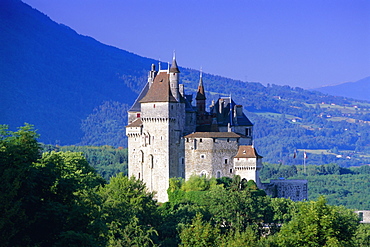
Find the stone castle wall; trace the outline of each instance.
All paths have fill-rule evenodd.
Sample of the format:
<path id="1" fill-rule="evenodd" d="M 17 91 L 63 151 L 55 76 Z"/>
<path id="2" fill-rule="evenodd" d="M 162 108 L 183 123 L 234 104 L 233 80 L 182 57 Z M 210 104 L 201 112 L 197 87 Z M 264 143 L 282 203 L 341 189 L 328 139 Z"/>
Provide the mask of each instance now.
<path id="1" fill-rule="evenodd" d="M 232 158 L 236 153 L 238 149 L 238 143 L 236 138 L 185 138 L 185 162 L 186 166 L 185 175 L 185 179 L 189 179 L 190 176 L 194 174 L 199 175 L 204 175 L 216 178 L 226 176 L 231 178 L 234 174 L 233 167 Z"/>

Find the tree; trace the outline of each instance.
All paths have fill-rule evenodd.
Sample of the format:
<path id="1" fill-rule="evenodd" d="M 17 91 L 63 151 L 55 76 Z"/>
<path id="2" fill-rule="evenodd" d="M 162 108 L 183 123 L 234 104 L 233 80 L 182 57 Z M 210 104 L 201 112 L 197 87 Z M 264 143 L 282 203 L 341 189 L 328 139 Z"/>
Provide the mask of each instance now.
<path id="1" fill-rule="evenodd" d="M 181 240 L 181 246 L 186 247 L 199 247 L 218 246 L 218 240 L 220 240 L 219 235 L 220 231 L 217 227 L 213 227 L 210 223 L 202 220 L 202 215 L 198 212 L 190 225 L 189 223 L 185 228 L 181 230 L 180 236 Z"/>
<path id="2" fill-rule="evenodd" d="M 152 237 L 156 232 L 153 227 L 158 221 L 157 215 L 158 217 L 156 202 L 153 200 L 154 194 L 148 191 L 144 184 L 141 180 L 137 180 L 133 177 L 129 178 L 120 173 L 116 176 L 111 178 L 109 184 L 100 187 L 98 194 L 102 197 L 103 201 L 102 209 L 103 213 L 103 219 L 108 229 L 106 236 L 109 246 L 126 246 L 130 245 L 145 246 L 153 245 Z"/>
<path id="3" fill-rule="evenodd" d="M 294 215 L 291 221 L 283 225 L 277 237 L 277 242 L 279 246 L 342 246 L 354 246 L 352 239 L 356 231 L 358 224 L 358 216 L 353 212 L 343 207 L 331 206 L 326 203 L 326 199 L 324 197 L 320 197 L 317 202 L 313 201 L 303 203 L 300 205 L 298 213 Z"/>
<path id="4" fill-rule="evenodd" d="M 28 233 L 30 230 L 35 219 L 38 206 L 38 196 L 35 190 L 38 175 L 38 171 L 33 167 L 33 163 L 40 157 L 39 148 L 36 138 L 38 137 L 32 125 L 26 124 L 15 132 L 9 131 L 7 125 L 0 125 L 0 192 L 0 216 L 0 242 L 5 246 L 29 245 L 31 242 L 31 237 Z"/>

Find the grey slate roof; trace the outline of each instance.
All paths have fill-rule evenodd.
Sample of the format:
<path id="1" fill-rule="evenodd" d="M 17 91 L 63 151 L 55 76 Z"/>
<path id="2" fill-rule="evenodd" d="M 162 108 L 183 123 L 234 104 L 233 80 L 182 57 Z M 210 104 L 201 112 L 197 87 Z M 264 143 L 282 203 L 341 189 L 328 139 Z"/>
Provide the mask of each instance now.
<path id="1" fill-rule="evenodd" d="M 129 110 L 129 112 L 140 112 L 141 110 L 140 100 L 146 95 L 149 89 L 149 83 L 148 81 L 142 90 L 132 106 Z"/>

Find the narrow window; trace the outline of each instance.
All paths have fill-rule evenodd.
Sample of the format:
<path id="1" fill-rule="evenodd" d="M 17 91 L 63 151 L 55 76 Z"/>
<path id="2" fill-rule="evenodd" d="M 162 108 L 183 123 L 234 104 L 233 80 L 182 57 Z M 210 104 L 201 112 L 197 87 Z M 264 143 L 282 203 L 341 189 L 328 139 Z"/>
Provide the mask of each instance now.
<path id="1" fill-rule="evenodd" d="M 228 159 L 224 159 L 224 163 L 227 164 L 228 164 Z"/>
<path id="2" fill-rule="evenodd" d="M 156 107 L 154 103 L 153 106 L 154 109 Z"/>
<path id="3" fill-rule="evenodd" d="M 363 212 L 359 212 L 359 220 L 362 221 L 363 221 Z"/>
<path id="4" fill-rule="evenodd" d="M 221 172 L 219 171 L 217 171 L 217 175 L 216 176 L 217 178 L 221 178 Z"/>
<path id="5" fill-rule="evenodd" d="M 139 172 L 138 174 L 138 178 L 140 179 L 141 178 L 141 174 Z"/>
<path id="6" fill-rule="evenodd" d="M 199 142 L 202 142 L 202 138 L 200 138 Z"/>
<path id="7" fill-rule="evenodd" d="M 227 142 L 229 142 L 230 141 L 228 137 Z"/>
<path id="8" fill-rule="evenodd" d="M 230 171 L 231 174 L 233 172 L 231 168 Z"/>
<path id="9" fill-rule="evenodd" d="M 137 118 L 140 118 L 140 113 L 137 113 Z"/>

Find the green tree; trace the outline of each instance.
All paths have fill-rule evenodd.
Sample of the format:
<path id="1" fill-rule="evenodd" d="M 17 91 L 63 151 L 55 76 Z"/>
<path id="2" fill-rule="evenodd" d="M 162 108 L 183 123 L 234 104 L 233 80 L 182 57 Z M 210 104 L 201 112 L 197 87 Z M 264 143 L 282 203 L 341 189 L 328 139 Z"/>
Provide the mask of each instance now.
<path id="1" fill-rule="evenodd" d="M 353 239 L 355 246 L 360 247 L 366 247 L 370 246 L 370 224 L 360 224 L 357 230 L 355 235 L 354 235 Z"/>
<path id="2" fill-rule="evenodd" d="M 300 205 L 298 213 L 294 215 L 291 221 L 283 225 L 281 231 L 278 233 L 277 242 L 280 246 L 288 247 L 293 246 L 354 246 L 352 239 L 356 231 L 358 224 L 358 216 L 353 212 L 343 207 L 331 206 L 326 203 L 326 199 L 324 197 L 320 197 L 317 201 L 312 201 L 303 203 Z"/>
<path id="3" fill-rule="evenodd" d="M 0 241 L 3 246 L 26 246 L 31 244 L 32 238 L 29 233 L 35 220 L 38 206 L 39 206 L 39 197 L 35 189 L 39 175 L 37 170 L 33 166 L 33 162 L 40 158 L 39 145 L 36 139 L 38 137 L 32 125 L 26 124 L 17 131 L 13 132 L 8 130 L 8 126 L 4 125 L 0 125 L 0 194 Z"/>
<path id="4" fill-rule="evenodd" d="M 188 224 L 185 228 L 181 230 L 180 236 L 181 240 L 181 246 L 188 247 L 199 247 L 218 246 L 219 236 L 220 232 L 218 228 L 211 225 L 211 223 L 203 221 L 201 213 L 197 213 L 191 224 Z"/>
<path id="5" fill-rule="evenodd" d="M 106 236 L 108 240 L 109 246 L 128 246 L 132 245 L 143 246 L 149 246 L 153 245 L 152 237 L 156 232 L 153 227 L 158 220 L 157 216 L 158 216 L 156 203 L 153 199 L 154 194 L 148 191 L 144 184 L 141 180 L 137 180 L 133 177 L 129 178 L 120 173 L 113 177 L 112 177 L 109 184 L 100 187 L 98 194 L 102 197 L 103 201 L 102 209 L 103 211 L 103 219 L 108 229 Z"/>

